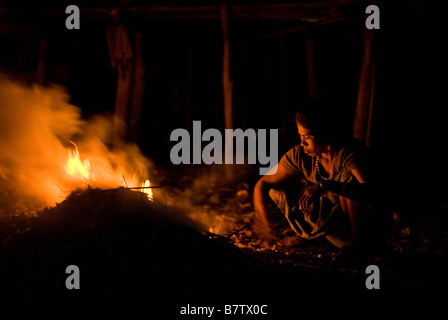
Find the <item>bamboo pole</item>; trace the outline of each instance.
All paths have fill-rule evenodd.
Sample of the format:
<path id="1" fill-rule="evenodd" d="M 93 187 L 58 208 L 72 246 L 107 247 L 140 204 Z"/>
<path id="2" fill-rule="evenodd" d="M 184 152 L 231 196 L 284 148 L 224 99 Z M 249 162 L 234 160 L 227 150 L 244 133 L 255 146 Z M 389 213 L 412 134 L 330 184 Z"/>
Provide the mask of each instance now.
<path id="1" fill-rule="evenodd" d="M 221 6 L 221 23 L 223 39 L 223 58 L 222 77 L 223 89 L 224 105 L 225 127 L 227 129 L 233 129 L 233 117 L 232 98 L 233 84 L 230 75 L 230 45 L 228 29 L 227 18 L 227 11 L 225 2 L 223 2 Z"/>
<path id="2" fill-rule="evenodd" d="M 281 74 L 280 89 L 281 95 L 280 99 L 281 111 L 281 141 L 280 150 L 284 151 L 286 146 L 286 126 L 287 122 L 286 117 L 286 70 L 285 43 L 285 39 L 284 35 L 280 35 L 280 39 L 281 57 L 280 62 Z M 284 25 L 282 21 L 282 30 L 284 29 Z"/>
<path id="3" fill-rule="evenodd" d="M 370 91 L 369 103 L 368 120 L 367 128 L 366 133 L 366 146 L 370 146 L 371 139 L 372 125 L 373 119 L 374 101 L 375 81 L 375 62 L 373 62 L 372 65 L 372 73 Z"/>
<path id="4" fill-rule="evenodd" d="M 371 30 L 365 29 L 364 32 L 363 51 L 362 62 L 359 79 L 357 103 L 355 113 L 353 127 L 353 136 L 361 140 L 368 145 L 370 144 L 370 131 L 372 118 L 375 80 L 374 68 L 375 64 L 374 46 L 375 44 L 375 30 Z"/>
<path id="5" fill-rule="evenodd" d="M 307 38 L 306 41 L 306 46 L 307 68 L 307 77 L 308 91 L 308 95 L 309 99 L 313 99 L 317 97 L 316 78 L 315 65 L 314 40 L 311 38 Z"/>
<path id="6" fill-rule="evenodd" d="M 231 4 L 232 9 L 228 14 L 228 19 L 285 20 L 300 20 L 307 21 L 326 20 L 340 16 L 351 14 L 357 6 L 357 0 L 334 0 L 330 1 L 305 1 L 286 3 L 260 4 Z M 165 4 L 161 2 L 151 4 L 147 4 L 143 6 L 123 5 L 121 9 L 123 15 L 133 20 L 144 19 L 158 20 L 177 19 L 219 20 L 221 12 L 219 5 L 193 5 Z M 102 7 L 90 7 L 82 9 L 83 19 L 96 20 L 109 20 L 111 9 L 109 5 Z M 65 6 L 58 8 L 49 8 L 39 11 L 42 17 L 54 19 L 65 15 Z M 0 10 L 0 18 L 7 17 L 14 13 L 17 9 L 13 8 Z"/>
<path id="7" fill-rule="evenodd" d="M 223 54 L 222 77 L 223 89 L 224 111 L 224 121 L 225 129 L 233 129 L 233 107 L 232 103 L 233 89 L 233 85 L 230 74 L 230 46 L 228 26 L 227 15 L 227 5 L 225 1 L 222 1 L 220 9 L 221 25 L 223 40 Z M 225 155 L 233 154 L 233 145 L 232 136 L 227 137 L 228 134 L 226 130 L 225 149 Z M 233 179 L 234 174 L 232 165 L 225 165 L 225 172 L 228 179 Z"/>
<path id="8" fill-rule="evenodd" d="M 38 52 L 37 63 L 35 81 L 40 84 L 43 84 L 45 79 L 46 59 L 48 40 L 44 38 L 40 38 L 42 39 L 39 39 L 38 48 Z"/>
<path id="9" fill-rule="evenodd" d="M 115 135 L 115 139 L 122 140 L 127 140 L 127 130 L 126 126 L 128 121 L 129 110 L 130 92 L 132 80 L 132 66 L 131 61 L 122 61 L 118 67 L 117 87 L 116 92 L 115 108 L 115 112 L 116 120 L 114 124 Z"/>
<path id="10" fill-rule="evenodd" d="M 135 33 L 134 36 L 135 49 L 134 62 L 134 72 L 132 92 L 131 101 L 129 121 L 129 138 L 131 141 L 138 142 L 140 131 L 140 121 L 142 109 L 142 105 L 144 92 L 145 88 L 144 78 L 145 72 L 145 67 L 142 60 L 142 33 Z"/>
<path id="11" fill-rule="evenodd" d="M 194 71 L 195 67 L 194 62 L 194 46 L 191 40 L 188 45 L 187 60 L 187 90 L 186 94 L 185 113 L 185 124 L 187 129 L 192 130 L 193 117 L 194 89 Z"/>
<path id="12" fill-rule="evenodd" d="M 248 63 L 248 47 L 246 42 L 242 42 L 240 45 L 241 50 L 240 55 L 241 55 L 240 66 L 239 65 L 240 71 L 240 85 L 239 83 L 241 89 L 239 93 L 241 103 L 242 111 L 241 124 L 242 128 L 248 128 L 250 125 L 249 117 L 248 98 L 247 90 L 248 84 L 248 71 L 247 67 Z"/>

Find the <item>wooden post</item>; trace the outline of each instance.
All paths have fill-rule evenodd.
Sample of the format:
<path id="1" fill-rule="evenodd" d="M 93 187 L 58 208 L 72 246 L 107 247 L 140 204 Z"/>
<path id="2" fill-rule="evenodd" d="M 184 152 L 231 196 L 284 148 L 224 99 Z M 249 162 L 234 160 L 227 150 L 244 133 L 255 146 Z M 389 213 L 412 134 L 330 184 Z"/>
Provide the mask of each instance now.
<path id="1" fill-rule="evenodd" d="M 354 119 L 353 128 L 353 136 L 361 140 L 368 145 L 370 144 L 370 134 L 373 108 L 375 77 L 375 57 L 374 52 L 375 38 L 375 30 L 368 30 L 367 27 L 364 31 L 363 51 L 362 62 L 359 80 L 357 102 Z"/>
<path id="2" fill-rule="evenodd" d="M 131 100 L 129 120 L 129 138 L 131 141 L 138 142 L 140 131 L 140 121 L 142 109 L 143 96 L 145 88 L 144 78 L 145 72 L 145 68 L 142 61 L 142 34 L 137 32 L 134 36 L 135 47 L 134 64 L 134 79 L 133 83 Z"/>
<path id="3" fill-rule="evenodd" d="M 241 54 L 240 67 L 240 85 L 239 83 L 241 89 L 239 93 L 241 104 L 242 111 L 241 122 L 241 127 L 246 128 L 250 127 L 250 123 L 249 119 L 250 119 L 248 107 L 248 71 L 247 67 L 248 63 L 248 55 L 247 50 L 248 52 L 247 42 L 243 41 L 240 46 L 241 50 L 240 56 Z"/>
<path id="4" fill-rule="evenodd" d="M 308 93 L 308 97 L 309 99 L 313 99 L 317 97 L 316 79 L 315 66 L 314 42 L 314 40 L 310 38 L 306 38 L 306 46 L 307 68 L 307 75 Z"/>
<path id="5" fill-rule="evenodd" d="M 43 84 L 45 79 L 46 58 L 46 53 L 47 49 L 48 41 L 47 39 L 41 38 L 40 40 L 39 38 L 38 49 L 37 63 L 35 81 L 40 84 Z"/>
<path id="6" fill-rule="evenodd" d="M 130 60 L 128 61 L 123 61 L 119 62 L 118 68 L 118 74 L 115 105 L 115 111 L 116 121 L 114 125 L 115 135 L 115 139 L 122 140 L 127 140 L 127 130 L 126 126 L 128 121 L 129 109 L 128 107 L 129 103 L 130 91 L 132 80 L 132 64 Z"/>
<path id="7" fill-rule="evenodd" d="M 32 55 L 35 51 L 35 49 L 32 44 L 33 44 L 33 36 L 28 34 L 24 34 L 26 35 L 23 35 L 21 47 L 20 52 L 18 58 L 18 66 L 20 69 L 24 69 L 28 68 Z"/>
<path id="8" fill-rule="evenodd" d="M 128 37 L 128 32 L 125 26 L 119 22 L 120 10 L 115 6 L 110 13 L 114 22 L 106 28 L 106 36 L 111 64 L 112 68 L 117 68 L 117 82 L 115 102 L 114 138 L 114 141 L 123 141 L 128 139 L 128 128 L 130 112 L 130 92 L 132 83 L 133 67 L 132 57 L 133 57 L 132 49 Z"/>
<path id="9" fill-rule="evenodd" d="M 366 132 L 366 137 L 365 142 L 367 146 L 370 146 L 371 138 L 371 134 L 373 117 L 374 101 L 375 81 L 375 61 L 373 61 L 372 64 L 371 78 L 370 85 L 370 92 L 368 110 L 368 120 Z"/>
<path id="10" fill-rule="evenodd" d="M 280 62 L 281 66 L 281 79 L 280 83 L 281 87 L 280 91 L 281 93 L 280 101 L 281 109 L 281 140 L 280 149 L 282 153 L 285 150 L 286 146 L 286 126 L 287 122 L 286 117 L 286 77 L 285 46 L 285 38 L 283 34 L 280 36 L 281 60 Z M 284 29 L 283 20 L 282 22 L 282 30 Z"/>
<path id="11" fill-rule="evenodd" d="M 193 118 L 193 114 L 194 92 L 194 68 L 194 45 L 190 39 L 188 46 L 187 59 L 187 85 L 185 111 L 185 126 L 188 130 L 192 130 Z"/>
<path id="12" fill-rule="evenodd" d="M 233 84 L 230 75 L 230 45 L 228 28 L 227 13 L 227 9 L 226 2 L 222 1 L 220 8 L 220 12 L 221 24 L 223 40 L 223 55 L 222 78 L 223 87 L 224 109 L 224 121 L 225 129 L 233 129 L 233 108 L 232 104 L 233 88 Z M 230 140 L 233 136 L 228 136 L 226 132 L 225 154 L 233 154 L 233 142 Z M 234 174 L 232 165 L 225 165 L 226 175 L 228 179 L 232 179 Z"/>

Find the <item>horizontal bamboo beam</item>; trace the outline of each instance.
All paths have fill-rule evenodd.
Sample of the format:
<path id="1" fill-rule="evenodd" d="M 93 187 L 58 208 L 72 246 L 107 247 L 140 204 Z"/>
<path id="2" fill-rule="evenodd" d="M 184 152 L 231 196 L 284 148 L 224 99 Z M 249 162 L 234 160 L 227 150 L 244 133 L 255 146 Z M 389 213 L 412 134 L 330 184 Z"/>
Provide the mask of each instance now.
<path id="1" fill-rule="evenodd" d="M 228 5 L 228 20 L 236 20 L 297 20 L 314 22 L 346 16 L 356 4 L 356 0 L 330 0 L 332 1 L 310 2 L 272 4 Z M 133 20 L 138 19 L 147 20 L 145 19 L 160 20 L 179 19 L 220 20 L 220 6 L 219 5 L 158 5 L 136 6 L 126 6 L 120 7 L 120 15 L 122 19 L 128 18 Z M 81 19 L 96 20 L 112 20 L 111 13 L 112 7 L 87 7 L 79 6 L 81 15 Z M 45 19 L 60 18 L 67 15 L 64 7 L 58 8 L 48 8 L 39 10 L 39 15 L 41 19 Z M 14 8 L 10 9 L 6 8 L 0 8 L 0 20 L 4 20 L 13 15 L 20 20 L 21 13 L 26 12 L 27 9 Z"/>
<path id="2" fill-rule="evenodd" d="M 24 23 L 4 22 L 0 22 L 0 34 L 35 34 L 39 33 L 40 29 L 40 25 L 36 23 L 30 23 L 22 22 Z"/>

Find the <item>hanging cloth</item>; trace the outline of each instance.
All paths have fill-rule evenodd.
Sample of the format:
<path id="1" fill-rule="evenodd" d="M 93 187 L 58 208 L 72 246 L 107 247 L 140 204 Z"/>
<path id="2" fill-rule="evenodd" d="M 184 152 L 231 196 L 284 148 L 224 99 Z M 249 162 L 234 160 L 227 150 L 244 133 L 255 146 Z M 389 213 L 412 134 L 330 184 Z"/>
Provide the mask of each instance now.
<path id="1" fill-rule="evenodd" d="M 126 28 L 123 24 L 112 24 L 107 27 L 106 32 L 106 36 L 107 40 L 108 50 L 110 61 L 112 68 L 119 68 L 119 74 L 124 75 L 123 69 L 128 66 L 133 54 L 128 35 Z"/>

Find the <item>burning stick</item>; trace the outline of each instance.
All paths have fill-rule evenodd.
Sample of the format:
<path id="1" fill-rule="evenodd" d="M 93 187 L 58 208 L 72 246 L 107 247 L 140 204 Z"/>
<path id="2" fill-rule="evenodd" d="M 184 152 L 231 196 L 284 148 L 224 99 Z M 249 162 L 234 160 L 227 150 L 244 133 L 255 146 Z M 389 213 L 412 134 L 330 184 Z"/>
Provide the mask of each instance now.
<path id="1" fill-rule="evenodd" d="M 162 186 L 144 186 L 140 187 L 123 187 L 121 188 L 128 189 L 138 189 L 153 188 L 162 188 Z"/>
<path id="2" fill-rule="evenodd" d="M 126 180 L 123 174 L 122 177 L 126 186 L 127 188 L 128 186 Z"/>
<path id="3" fill-rule="evenodd" d="M 153 201 L 153 195 L 151 189 L 154 188 L 162 188 L 162 186 L 143 186 L 139 187 L 119 187 L 119 189 L 123 189 L 134 190 L 140 189 L 141 192 L 146 194 L 149 200 L 152 201 Z M 148 191 L 142 190 L 144 189 L 149 189 Z M 116 190 L 114 189 L 106 189 L 109 190 Z"/>
<path id="4" fill-rule="evenodd" d="M 151 186 L 135 187 L 126 187 L 120 186 L 120 187 L 108 189 L 102 189 L 108 191 L 112 190 L 121 189 L 131 190 L 136 189 L 141 189 L 158 188 L 162 188 L 162 186 Z"/>
<path id="5" fill-rule="evenodd" d="M 151 189 L 154 188 L 161 188 L 161 186 L 151 186 L 149 180 L 147 180 L 143 183 L 141 187 L 128 187 L 128 185 L 124 175 L 122 173 L 122 177 L 126 187 L 122 187 L 123 189 L 127 189 L 131 190 L 136 189 L 140 189 L 141 192 L 146 194 L 149 200 L 152 201 L 153 201 L 153 193 Z M 149 190 L 144 190 L 147 189 Z"/>
<path id="6" fill-rule="evenodd" d="M 224 237 L 229 239 L 229 238 L 243 230 L 249 227 L 248 225 L 244 225 L 244 226 L 229 234 L 224 236 Z"/>

